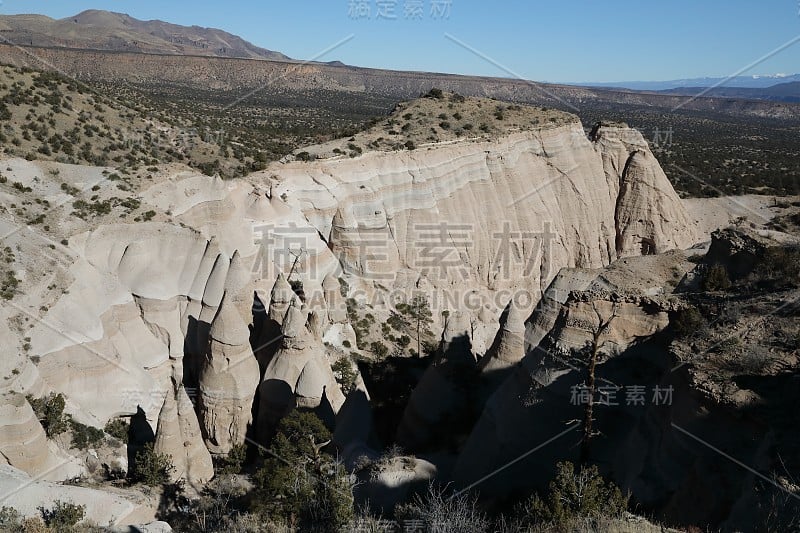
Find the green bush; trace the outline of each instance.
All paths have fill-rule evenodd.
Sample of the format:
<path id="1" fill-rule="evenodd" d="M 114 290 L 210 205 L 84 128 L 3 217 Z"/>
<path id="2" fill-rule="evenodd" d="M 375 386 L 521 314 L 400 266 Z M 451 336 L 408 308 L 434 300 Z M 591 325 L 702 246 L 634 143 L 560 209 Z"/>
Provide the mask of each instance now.
<path id="1" fill-rule="evenodd" d="M 129 429 L 129 424 L 124 420 L 120 418 L 116 418 L 108 421 L 104 427 L 105 432 L 114 438 L 124 443 L 128 443 Z"/>
<path id="2" fill-rule="evenodd" d="M 172 474 L 175 470 L 171 458 L 168 454 L 160 454 L 155 452 L 153 443 L 148 443 L 141 450 L 136 453 L 133 467 L 131 470 L 131 481 L 141 483 L 153 487 L 163 485 L 169 482 Z"/>
<path id="3" fill-rule="evenodd" d="M 726 268 L 720 264 L 715 264 L 709 267 L 704 277 L 702 286 L 704 291 L 723 291 L 729 289 L 731 285 L 731 282 Z"/>
<path id="4" fill-rule="evenodd" d="M 70 418 L 69 423 L 72 433 L 72 446 L 78 449 L 84 450 L 92 446 L 96 446 L 102 442 L 104 437 L 104 432 L 100 429 L 85 425 Z"/>
<path id="5" fill-rule="evenodd" d="M 222 474 L 237 474 L 241 473 L 244 464 L 246 460 L 247 452 L 247 448 L 246 444 L 236 444 L 231 449 L 226 456 L 218 462 L 218 471 Z"/>
<path id="6" fill-rule="evenodd" d="M 51 438 L 64 432 L 68 429 L 68 419 L 64 414 L 65 402 L 64 395 L 51 393 L 48 397 L 36 399 L 29 395 L 27 398 L 37 417 L 41 423 L 47 436 Z"/>
<path id="7" fill-rule="evenodd" d="M 547 494 L 543 500 L 536 493 L 520 509 L 522 523 L 529 526 L 545 523 L 564 529 L 577 519 L 586 518 L 619 518 L 627 509 L 628 498 L 613 483 L 604 481 L 595 465 L 581 467 L 576 471 L 575 466 L 569 462 L 557 463 L 557 474 L 549 485 Z"/>
<path id="8" fill-rule="evenodd" d="M 686 337 L 695 333 L 702 328 L 706 326 L 706 320 L 696 308 L 692 307 L 688 307 L 678 312 L 673 322 L 673 327 L 676 334 L 680 337 Z"/>
<path id="9" fill-rule="evenodd" d="M 342 465 L 320 449 L 331 439 L 331 434 L 319 418 L 311 412 L 295 410 L 280 421 L 263 465 L 254 476 L 254 488 L 253 509 L 265 519 L 285 523 L 293 530 L 297 528 L 302 531 L 339 531 L 352 520 L 354 514 L 352 486 L 348 475 Z"/>
<path id="10" fill-rule="evenodd" d="M 442 90 L 437 88 L 431 88 L 429 92 L 425 95 L 423 95 L 427 98 L 442 99 L 444 95 Z"/>
<path id="11" fill-rule="evenodd" d="M 353 369 L 351 363 L 347 357 L 342 357 L 332 365 L 332 369 L 337 382 L 345 395 L 349 394 L 355 387 L 355 382 L 357 378 L 357 374 Z"/>
<path id="12" fill-rule="evenodd" d="M 386 357 L 388 354 L 388 347 L 383 343 L 379 341 L 373 341 L 370 345 L 371 350 L 377 358 L 381 359 Z"/>
<path id="13" fill-rule="evenodd" d="M 0 508 L 0 531 L 18 531 L 20 528 L 20 522 L 22 517 L 18 511 L 11 507 L 4 506 Z"/>
<path id="14" fill-rule="evenodd" d="M 58 532 L 68 531 L 84 519 L 86 510 L 85 506 L 68 503 L 56 500 L 52 509 L 39 508 L 42 518 L 47 526 Z"/>
<path id="15" fill-rule="evenodd" d="M 761 280 L 789 286 L 797 286 L 800 281 L 800 251 L 788 248 L 774 247 L 766 250 L 759 265 L 755 269 L 754 274 Z"/>

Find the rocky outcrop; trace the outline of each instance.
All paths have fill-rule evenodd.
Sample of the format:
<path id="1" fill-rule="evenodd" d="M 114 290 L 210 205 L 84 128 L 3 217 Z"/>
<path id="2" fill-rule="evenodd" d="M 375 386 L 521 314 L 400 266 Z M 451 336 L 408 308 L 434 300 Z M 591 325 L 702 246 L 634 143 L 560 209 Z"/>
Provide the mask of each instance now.
<path id="1" fill-rule="evenodd" d="M 156 453 L 166 454 L 170 456 L 175 470 L 171 473 L 173 481 L 182 479 L 194 485 L 202 484 L 210 480 L 214 474 L 211 456 L 204 444 L 199 424 L 191 401 L 182 384 L 177 380 L 173 378 L 173 388 L 167 395 L 159 414 L 154 449 Z"/>
<path id="2" fill-rule="evenodd" d="M 258 365 L 249 342 L 250 331 L 236 308 L 233 298 L 228 299 L 227 292 L 211 325 L 209 350 L 199 380 L 199 406 L 198 413 L 207 447 L 214 454 L 227 454 L 234 445 L 243 444 L 249 426 L 252 421 L 251 411 L 255 394 L 260 378 Z"/>
<path id="3" fill-rule="evenodd" d="M 511 308 L 498 336 L 496 319 L 512 295 L 526 294 L 532 308 L 562 267 L 591 269 L 609 264 L 620 257 L 692 245 L 695 231 L 640 134 L 628 129 L 601 128 L 593 141 L 587 138 L 579 122 L 568 122 L 493 138 L 476 138 L 409 151 L 367 153 L 359 157 L 275 164 L 242 180 L 228 182 L 187 172 L 172 174 L 141 193 L 142 201 L 169 222 L 126 224 L 96 221 L 96 227 L 70 237 L 63 292 L 30 332 L 30 357 L 37 367 L 24 373 L 26 387 L 64 392 L 76 419 L 100 428 L 112 417 L 142 412 L 157 432 L 157 446 L 174 457 L 180 476 L 198 483 L 211 477 L 207 448 L 222 454 L 244 439 L 256 388 L 259 392 L 256 433 L 263 434 L 293 406 L 315 408 L 332 421 L 345 399 L 334 378 L 323 341 L 342 349 L 356 345 L 338 278 L 347 279 L 351 295 L 382 306 L 376 295 L 419 289 L 429 294 L 437 332 L 443 311 L 450 310 L 439 356 L 414 393 L 397 434 L 409 449 L 432 446 L 446 422 L 459 428 L 448 444 L 458 445 L 476 417 L 483 400 L 480 372 L 511 371 L 519 365 L 519 317 Z M 560 307 L 567 297 L 554 304 L 555 313 L 536 316 L 529 326 L 566 349 L 581 341 L 579 328 L 565 327 L 560 338 L 550 334 L 557 322 L 579 323 L 592 309 L 570 299 L 569 317 Z M 639 327 L 619 319 L 621 347 Z M 345 446 L 370 446 L 356 427 Z M 199 388 L 198 422 L 185 391 Z M 479 369 L 476 360 L 489 349 Z M 636 313 L 644 300 L 631 303 Z M 604 282 L 589 280 L 605 291 Z M 173 380 L 173 368 L 184 369 Z"/>
<path id="4" fill-rule="evenodd" d="M 259 389 L 260 398 L 258 420 L 259 431 L 263 434 L 294 407 L 315 408 L 320 407 L 323 403 L 333 411 L 328 415 L 333 415 L 339 411 L 345 399 L 335 378 L 320 338 L 314 335 L 308 326 L 309 312 L 300 305 L 299 298 L 295 298 L 289 307 L 282 324 L 282 341 L 281 346 L 268 365 Z"/>
<path id="5" fill-rule="evenodd" d="M 294 300 L 298 298 L 283 273 L 279 273 L 272 287 L 264 320 L 259 338 L 254 350 L 263 374 L 275 354 L 281 345 L 282 333 L 281 329 L 288 310 Z"/>
<path id="6" fill-rule="evenodd" d="M 507 306 L 500 319 L 500 329 L 497 334 L 494 342 L 480 362 L 479 367 L 484 374 L 501 373 L 521 361 L 525 354 L 525 322 L 529 314 L 512 299 Z"/>
<path id="7" fill-rule="evenodd" d="M 474 300 L 490 304 L 479 316 L 497 317 L 509 298 L 498 291 L 526 292 L 532 306 L 562 267 L 600 267 L 621 255 L 642 253 L 642 242 L 653 242 L 656 251 L 692 244 L 694 233 L 681 207 L 640 135 L 631 129 L 600 129 L 597 141 L 588 140 L 578 122 L 484 140 L 471 140 L 411 152 L 369 153 L 359 157 L 304 163 L 275 164 L 245 181 L 229 182 L 187 173 L 154 185 L 142 197 L 190 228 L 168 223 L 108 224 L 71 239 L 78 257 L 70 267 L 71 287 L 47 313 L 47 326 L 39 324 L 31 332 L 31 355 L 38 357 L 42 380 L 74 401 L 89 422 L 100 426 L 113 416 L 134 413 L 140 405 L 153 423 L 169 385 L 169 360 L 184 356 L 188 387 L 198 386 L 208 342 L 208 331 L 226 291 L 246 324 L 252 323 L 252 290 L 268 308 L 252 339 L 262 374 L 280 345 L 280 327 L 294 294 L 284 276 L 291 268 L 307 287 L 322 286 L 329 325 L 319 326 L 335 346 L 352 339 L 333 280 L 341 266 L 368 298 L 377 290 L 415 289 L 423 277 L 432 289 L 431 301 L 448 302 L 446 308 L 466 310 Z M 495 325 L 479 318 L 473 335 L 480 350 L 494 337 Z M 296 261 L 283 252 L 298 241 L 306 252 Z M 278 276 L 268 300 L 264 286 Z M 73 371 L 64 372 L 64 360 L 70 360 Z M 102 387 L 103 402 L 97 402 L 97 386 Z"/>
<path id="8" fill-rule="evenodd" d="M 615 248 L 618 256 L 651 255 L 673 249 L 685 249 L 697 239 L 697 230 L 669 181 L 640 133 L 630 128 L 617 126 L 601 126 L 594 131 L 593 141 L 602 156 L 604 171 L 616 193 L 614 217 L 616 232 Z"/>
<path id="9" fill-rule="evenodd" d="M 347 321 L 347 310 L 344 296 L 342 294 L 340 281 L 330 272 L 324 279 L 322 285 L 327 310 L 328 320 L 332 323 L 343 323 Z"/>
<path id="10" fill-rule="evenodd" d="M 331 160 L 316 164 L 287 163 L 280 168 L 282 179 L 275 191 L 303 203 L 305 216 L 329 243 L 346 271 L 390 287 L 415 282 L 422 273 L 436 290 L 448 291 L 456 280 L 484 294 L 503 289 L 532 291 L 536 301 L 561 267 L 600 267 L 622 256 L 687 247 L 695 242 L 697 232 L 640 133 L 630 129 L 601 129 L 596 142 L 588 140 L 579 124 L 575 124 L 507 135 L 493 142 L 462 142 L 419 153 L 369 153 L 360 158 Z M 430 263 L 433 254 L 448 261 Z M 363 253 L 365 249 L 374 255 L 369 261 Z M 442 226 L 449 237 L 440 238 Z"/>
<path id="11" fill-rule="evenodd" d="M 458 459 L 454 474 L 457 483 L 466 486 L 520 456 L 530 457 L 515 464 L 513 476 L 504 472 L 481 483 L 480 492 L 487 495 L 507 494 L 521 484 L 544 488 L 553 471 L 553 465 L 560 460 L 576 461 L 581 435 L 576 421 L 582 420 L 583 405 L 575 394 L 586 381 L 587 346 L 591 346 L 601 322 L 609 322 L 598 341 L 598 385 L 613 406 L 597 408 L 598 426 L 615 435 L 626 434 L 622 441 L 598 438 L 596 459 L 601 465 L 608 461 L 621 464 L 605 454 L 619 454 L 615 445 L 634 446 L 635 437 L 619 428 L 642 424 L 641 431 L 648 431 L 648 423 L 656 426 L 647 438 L 659 439 L 654 434 L 670 431 L 664 427 L 665 406 L 655 407 L 652 401 L 654 386 L 675 387 L 676 376 L 669 376 L 670 358 L 662 343 L 645 343 L 668 326 L 670 313 L 676 310 L 675 303 L 663 293 L 675 286 L 674 270 L 687 271 L 691 266 L 680 252 L 666 255 L 620 259 L 605 270 L 563 269 L 551 285 L 527 325 L 526 355 L 488 400 Z M 630 404 L 625 400 L 631 386 L 644 388 L 648 395 L 645 404 Z M 550 437 L 558 442 L 544 446 Z M 525 454 L 535 448 L 536 454 Z"/>
<path id="12" fill-rule="evenodd" d="M 750 274 L 763 258 L 765 253 L 768 249 L 780 246 L 800 247 L 800 237 L 770 230 L 756 230 L 741 226 L 731 226 L 713 232 L 710 246 L 704 261 L 707 265 L 720 264 L 724 266 L 730 277 L 734 280 L 742 278 Z"/>

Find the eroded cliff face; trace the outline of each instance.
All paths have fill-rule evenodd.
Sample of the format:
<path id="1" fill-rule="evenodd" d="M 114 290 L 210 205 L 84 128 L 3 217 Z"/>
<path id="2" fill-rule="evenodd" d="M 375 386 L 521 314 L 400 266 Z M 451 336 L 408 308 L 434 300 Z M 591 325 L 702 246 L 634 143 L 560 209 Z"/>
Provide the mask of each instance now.
<path id="1" fill-rule="evenodd" d="M 352 334 L 335 280 L 346 279 L 349 293 L 379 308 L 393 291 L 426 290 L 434 308 L 434 328 L 442 328 L 440 312 L 450 308 L 470 331 L 473 359 L 491 346 L 499 327 L 496 321 L 513 296 L 523 294 L 520 308 L 531 309 L 562 267 L 599 268 L 621 257 L 689 247 L 698 237 L 681 203 L 639 133 L 625 128 L 601 129 L 595 140 L 589 140 L 578 122 L 511 134 L 492 141 L 472 140 L 400 152 L 368 153 L 360 157 L 277 164 L 244 180 L 228 182 L 184 172 L 171 172 L 140 192 L 143 204 L 159 213 L 159 222 L 128 224 L 97 220 L 95 227 L 69 237 L 69 259 L 58 264 L 67 290 L 30 331 L 30 354 L 37 363 L 0 386 L 37 394 L 51 390 L 65 393 L 69 411 L 81 422 L 101 427 L 112 417 L 143 411 L 162 448 L 175 456 L 185 476 L 199 482 L 209 478 L 209 457 L 196 449 L 169 444 L 189 434 L 201 437 L 212 453 L 225 453 L 254 429 L 295 405 L 326 406 L 333 418 L 344 403 L 321 339 L 344 338 Z M 489 366 L 508 370 L 521 357 L 515 340 L 499 338 Z M 43 448 L 37 465 L 10 459 L 11 464 L 35 474 L 48 463 Z M 415 440 L 426 438 L 411 412 L 404 431 Z M 23 404 L 15 409 L 15 426 L 24 427 L 30 414 Z M 512 333 L 521 328 L 521 318 L 518 310 L 504 328 Z M 283 275 L 302 284 L 302 290 L 291 287 Z"/>
<path id="2" fill-rule="evenodd" d="M 562 266 L 592 268 L 607 264 L 619 257 L 689 247 L 698 237 L 680 201 L 639 133 L 629 128 L 601 128 L 594 143 L 587 138 L 579 122 L 558 127 L 510 134 L 494 142 L 465 142 L 408 152 L 372 153 L 353 159 L 339 159 L 307 164 L 290 163 L 281 167 L 275 191 L 297 201 L 307 219 L 328 243 L 348 273 L 379 279 L 385 274 L 398 273 L 390 282 L 397 284 L 423 276 L 436 289 L 460 283 L 493 291 L 519 287 L 535 290 L 537 298 Z M 384 243 L 381 249 L 368 249 L 373 242 Z M 369 259 L 364 252 L 373 252 L 379 257 Z M 431 259 L 441 258 L 444 267 Z"/>

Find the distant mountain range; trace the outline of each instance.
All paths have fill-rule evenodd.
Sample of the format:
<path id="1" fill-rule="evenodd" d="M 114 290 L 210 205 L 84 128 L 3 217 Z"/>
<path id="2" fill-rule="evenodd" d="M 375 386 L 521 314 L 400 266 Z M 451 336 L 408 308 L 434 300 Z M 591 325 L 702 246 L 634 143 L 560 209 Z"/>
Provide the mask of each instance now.
<path id="1" fill-rule="evenodd" d="M 143 21 L 124 14 L 100 10 L 88 10 L 73 16 L 58 20 L 42 15 L 0 15 L 0 62 L 59 71 L 83 78 L 134 81 L 147 84 L 170 83 L 227 90 L 259 86 L 272 75 L 285 79 L 285 85 L 301 90 L 332 90 L 366 92 L 396 99 L 412 98 L 435 87 L 467 95 L 496 97 L 500 99 L 579 109 L 586 101 L 605 102 L 609 105 L 643 105 L 666 108 L 711 109 L 722 112 L 767 116 L 800 116 L 800 106 L 789 105 L 800 101 L 800 75 L 784 76 L 736 77 L 709 91 L 704 88 L 726 80 L 718 78 L 705 78 L 659 82 L 642 82 L 576 85 L 538 83 L 514 79 L 369 69 L 346 65 L 340 62 L 302 62 L 303 68 L 297 70 L 298 61 L 278 52 L 261 48 L 235 35 L 219 29 L 177 25 L 157 20 Z M 35 53 L 28 52 L 22 47 L 39 47 Z M 687 99 L 700 94 L 711 98 Z"/>
<path id="2" fill-rule="evenodd" d="M 58 20 L 42 15 L 0 15 L 0 42 L 28 46 L 158 54 L 263 59 L 283 61 L 290 59 L 283 54 L 258 47 L 239 37 L 219 29 L 177 25 L 157 20 L 142 21 L 124 14 L 100 10 L 88 10 L 73 16 Z"/>
<path id="3" fill-rule="evenodd" d="M 682 88 L 707 88 L 711 87 L 730 88 L 750 88 L 759 89 L 768 88 L 780 84 L 795 82 L 800 82 L 800 74 L 776 74 L 772 75 L 737 76 L 729 78 L 720 78 L 710 77 L 683 79 L 664 81 L 638 81 L 594 83 L 580 83 L 584 86 L 618 88 L 647 91 L 663 91 Z"/>
<path id="4" fill-rule="evenodd" d="M 706 88 L 700 87 L 686 87 L 667 90 L 658 92 L 665 94 L 687 96 L 701 95 L 727 98 L 748 99 L 769 100 L 779 102 L 796 103 L 800 103 L 800 81 L 793 81 L 795 82 L 784 83 L 764 88 L 749 88 L 727 87 Z"/>

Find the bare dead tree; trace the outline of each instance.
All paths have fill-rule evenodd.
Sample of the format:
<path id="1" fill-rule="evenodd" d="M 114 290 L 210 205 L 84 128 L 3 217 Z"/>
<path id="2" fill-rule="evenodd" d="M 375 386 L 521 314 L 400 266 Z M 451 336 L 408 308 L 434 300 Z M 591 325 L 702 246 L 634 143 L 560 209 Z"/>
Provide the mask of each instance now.
<path id="1" fill-rule="evenodd" d="M 294 257 L 293 263 L 289 273 L 287 277 L 290 280 L 292 276 L 295 272 L 295 270 L 300 259 L 306 252 L 306 248 L 301 248 L 297 251 L 292 250 L 287 248 L 288 253 Z"/>
<path id="2" fill-rule="evenodd" d="M 589 458 L 590 446 L 590 441 L 594 434 L 593 423 L 593 418 L 594 400 L 596 388 L 596 371 L 602 339 L 613 321 L 618 315 L 618 305 L 615 301 L 613 305 L 611 315 L 607 318 L 603 318 L 602 314 L 593 300 L 592 306 L 597 318 L 597 324 L 592 331 L 592 338 L 589 348 L 589 352 L 587 386 L 588 392 L 587 404 L 585 409 L 583 427 L 583 437 L 581 445 L 580 461 L 582 464 L 587 462 Z"/>

